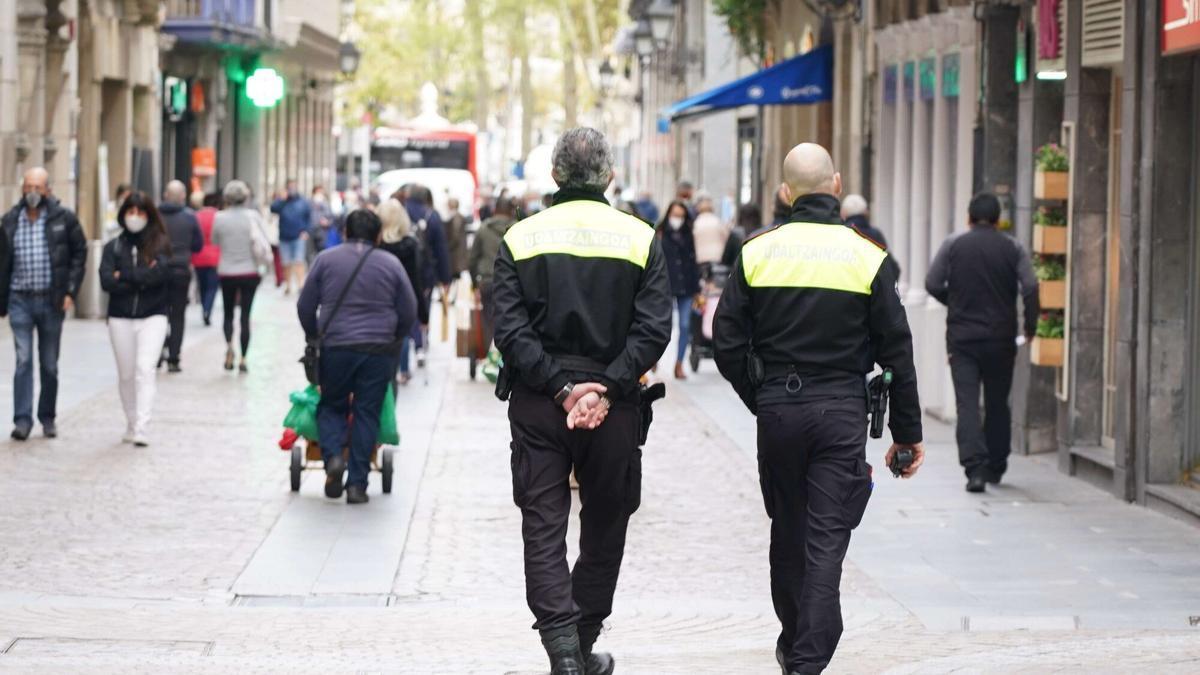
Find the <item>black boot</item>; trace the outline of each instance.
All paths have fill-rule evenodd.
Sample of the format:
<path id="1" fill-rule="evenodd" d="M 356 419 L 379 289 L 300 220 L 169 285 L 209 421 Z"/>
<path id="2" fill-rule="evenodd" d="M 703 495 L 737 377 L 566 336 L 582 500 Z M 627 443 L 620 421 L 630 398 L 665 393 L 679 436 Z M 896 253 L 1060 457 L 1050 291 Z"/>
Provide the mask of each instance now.
<path id="1" fill-rule="evenodd" d="M 601 626 L 582 626 L 578 628 L 581 652 L 583 656 L 586 675 L 612 675 L 615 669 L 615 661 L 610 654 L 601 652 L 593 652 L 592 648 L 601 630 Z"/>
<path id="2" fill-rule="evenodd" d="M 585 675 L 578 633 L 575 626 L 569 626 L 564 628 L 543 630 L 540 631 L 541 640 L 551 662 L 551 675 Z"/>

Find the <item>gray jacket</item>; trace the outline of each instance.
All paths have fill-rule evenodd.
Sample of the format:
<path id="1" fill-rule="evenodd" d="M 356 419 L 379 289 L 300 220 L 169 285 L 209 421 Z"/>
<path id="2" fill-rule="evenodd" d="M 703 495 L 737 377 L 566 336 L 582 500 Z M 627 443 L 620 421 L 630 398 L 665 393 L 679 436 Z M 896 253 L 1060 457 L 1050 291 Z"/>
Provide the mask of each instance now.
<path id="1" fill-rule="evenodd" d="M 298 316 L 307 338 L 314 339 L 325 329 L 325 347 L 348 347 L 375 350 L 398 347 L 399 338 L 408 335 L 416 316 L 416 299 L 406 272 L 398 259 L 385 251 L 372 251 L 373 246 L 363 241 L 354 240 L 324 251 L 316 257 L 301 292 L 297 305 Z M 332 324 L 327 326 L 328 317 L 362 257 L 370 254 L 349 291 Z"/>
<path id="2" fill-rule="evenodd" d="M 255 210 L 239 206 L 225 209 L 215 215 L 211 240 L 221 251 L 217 272 L 219 276 L 247 276 L 260 274 L 254 254 L 253 247 L 255 228 L 262 228 L 261 217 Z"/>

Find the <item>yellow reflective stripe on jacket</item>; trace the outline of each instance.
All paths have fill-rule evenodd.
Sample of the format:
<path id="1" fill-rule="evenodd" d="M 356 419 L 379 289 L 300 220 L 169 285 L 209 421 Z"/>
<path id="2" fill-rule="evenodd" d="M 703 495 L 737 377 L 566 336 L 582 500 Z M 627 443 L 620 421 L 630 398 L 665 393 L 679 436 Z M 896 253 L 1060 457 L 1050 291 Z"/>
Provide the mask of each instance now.
<path id="1" fill-rule="evenodd" d="M 607 258 L 627 261 L 645 268 L 655 231 L 644 222 L 599 202 L 579 200 L 556 205 L 517 223 L 503 237 L 516 262 L 546 254 L 563 254 L 586 258 Z"/>
<path id="2" fill-rule="evenodd" d="M 742 253 L 742 261 L 745 278 L 750 287 L 780 287 L 836 290 L 870 295 L 872 283 L 880 266 L 887 256 L 885 252 L 847 227 L 839 225 L 804 223 L 790 223 L 756 237 L 745 244 Z"/>

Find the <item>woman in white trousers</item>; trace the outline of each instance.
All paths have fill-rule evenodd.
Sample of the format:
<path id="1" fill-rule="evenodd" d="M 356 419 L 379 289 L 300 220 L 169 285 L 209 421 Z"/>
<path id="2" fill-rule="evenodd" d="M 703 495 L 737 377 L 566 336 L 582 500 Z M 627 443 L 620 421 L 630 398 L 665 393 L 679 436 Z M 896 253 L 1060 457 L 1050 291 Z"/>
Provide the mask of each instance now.
<path id="1" fill-rule="evenodd" d="M 119 208 L 117 220 L 122 228 L 121 234 L 104 247 L 99 271 L 102 288 L 109 293 L 108 327 L 119 376 L 119 391 L 127 422 L 123 441 L 143 448 L 149 444 L 147 435 L 156 387 L 156 367 L 168 329 L 167 266 L 170 248 L 164 225 L 152 200 L 143 193 L 135 192 Z"/>

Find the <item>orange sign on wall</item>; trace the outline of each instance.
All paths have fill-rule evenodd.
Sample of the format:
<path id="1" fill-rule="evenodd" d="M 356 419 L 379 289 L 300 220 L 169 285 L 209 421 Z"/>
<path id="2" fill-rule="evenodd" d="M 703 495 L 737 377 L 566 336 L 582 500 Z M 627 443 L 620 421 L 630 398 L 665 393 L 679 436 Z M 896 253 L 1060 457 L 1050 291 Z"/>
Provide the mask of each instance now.
<path id="1" fill-rule="evenodd" d="M 206 147 L 197 147 L 192 150 L 192 171 L 193 175 L 201 177 L 212 177 L 216 175 L 216 154 L 214 148 Z"/>
<path id="2" fill-rule="evenodd" d="M 1200 49 L 1200 0 L 1163 0 L 1163 10 L 1162 51 L 1164 55 Z"/>

